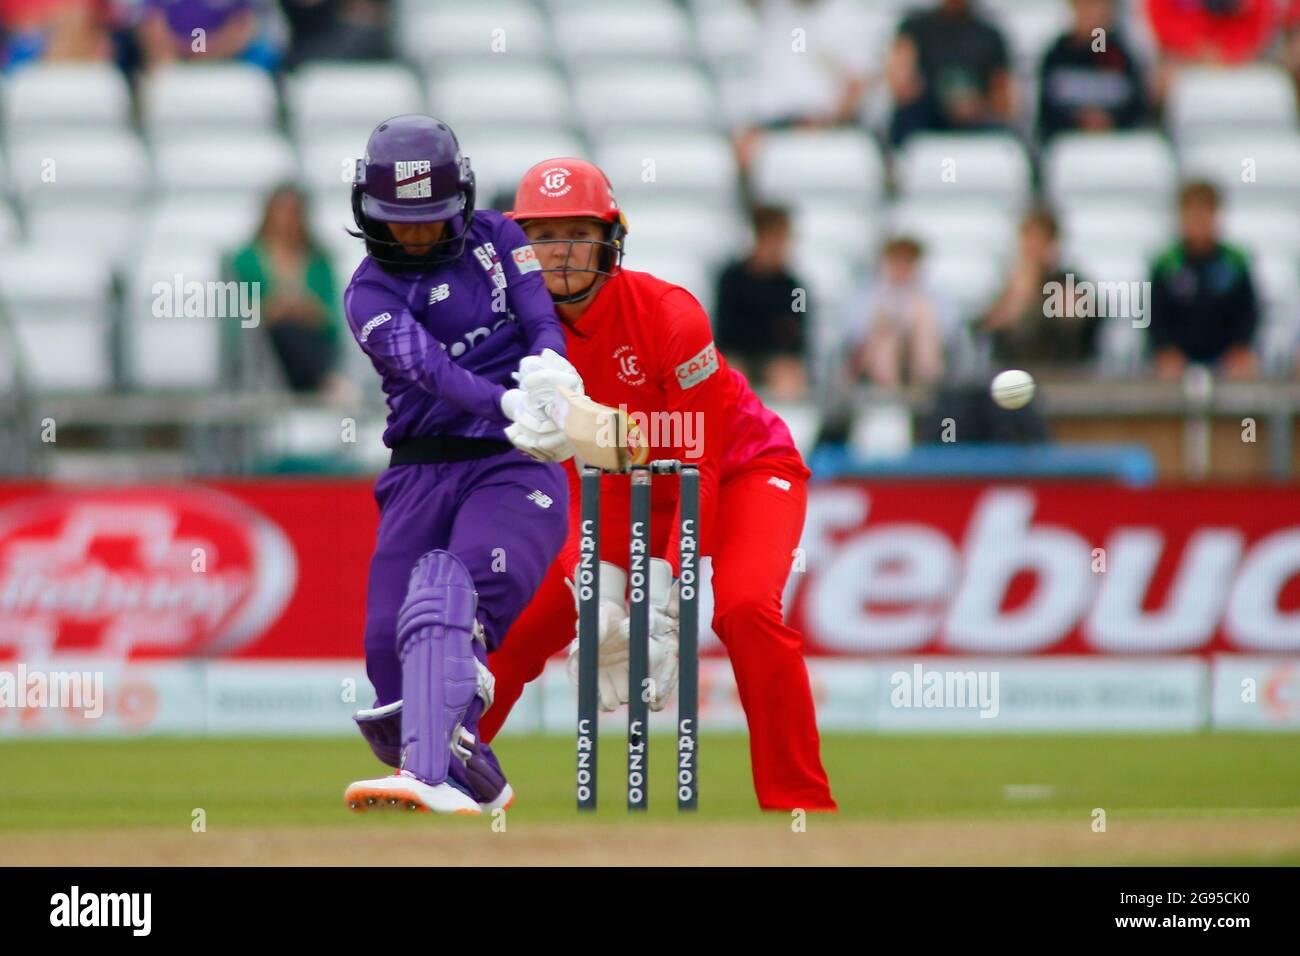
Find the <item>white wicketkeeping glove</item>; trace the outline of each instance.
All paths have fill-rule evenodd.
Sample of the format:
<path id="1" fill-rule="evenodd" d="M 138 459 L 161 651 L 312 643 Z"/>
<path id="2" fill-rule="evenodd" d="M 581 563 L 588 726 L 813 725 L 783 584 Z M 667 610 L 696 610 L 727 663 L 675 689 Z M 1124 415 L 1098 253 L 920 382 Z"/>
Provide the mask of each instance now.
<path id="1" fill-rule="evenodd" d="M 502 410 L 512 423 L 505 430 L 506 436 L 516 448 L 535 459 L 544 462 L 564 461 L 573 456 L 573 450 L 563 432 L 532 403 L 526 391 L 522 389 L 510 389 L 505 392 L 501 401 Z"/>
<path id="2" fill-rule="evenodd" d="M 680 618 L 678 584 L 673 580 L 671 564 L 663 559 L 652 558 L 650 562 L 649 587 L 650 621 L 648 674 L 651 684 L 641 692 L 646 698 L 650 709 L 655 712 L 662 711 L 676 687 L 678 678 L 678 645 Z M 630 618 L 625 618 L 621 624 L 624 641 L 630 645 Z"/>
<path id="3" fill-rule="evenodd" d="M 610 713 L 627 702 L 629 676 L 628 661 L 628 642 L 622 625 L 626 617 L 625 596 L 628 577 L 623 569 L 607 562 L 602 562 L 599 571 L 600 592 L 598 638 L 599 653 L 598 664 L 599 671 L 598 686 L 600 709 Z M 578 684 L 579 643 L 576 636 L 568 648 L 567 671 L 574 684 Z M 577 602 L 577 587 L 570 581 L 572 587 Z"/>

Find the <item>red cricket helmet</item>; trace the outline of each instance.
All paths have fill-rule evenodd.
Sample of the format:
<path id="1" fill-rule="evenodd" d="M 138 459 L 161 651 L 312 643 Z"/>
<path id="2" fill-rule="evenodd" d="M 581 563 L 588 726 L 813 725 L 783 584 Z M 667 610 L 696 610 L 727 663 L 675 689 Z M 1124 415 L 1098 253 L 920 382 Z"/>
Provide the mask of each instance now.
<path id="1" fill-rule="evenodd" d="M 576 157 L 557 157 L 537 163 L 524 174 L 516 191 L 514 209 L 506 215 L 520 222 L 539 219 L 589 218 L 608 223 L 607 239 L 603 240 L 544 239 L 533 242 L 534 246 L 564 243 L 569 247 L 564 262 L 568 262 L 574 246 L 580 244 L 600 246 L 604 254 L 598 268 L 574 269 L 567 266 L 542 271 L 564 274 L 567 287 L 569 274 L 590 273 L 594 278 L 580 291 L 553 298 L 562 304 L 580 301 L 590 295 L 597 275 L 615 276 L 621 267 L 627 223 L 615 197 L 608 177 L 594 164 Z"/>

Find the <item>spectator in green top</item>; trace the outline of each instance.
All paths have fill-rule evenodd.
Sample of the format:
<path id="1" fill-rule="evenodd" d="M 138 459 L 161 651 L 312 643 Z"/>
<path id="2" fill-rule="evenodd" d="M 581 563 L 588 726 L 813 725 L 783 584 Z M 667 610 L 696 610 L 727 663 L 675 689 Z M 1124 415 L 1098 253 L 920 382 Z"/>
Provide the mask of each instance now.
<path id="1" fill-rule="evenodd" d="M 1258 306 L 1247 253 L 1220 240 L 1218 213 L 1221 201 L 1216 186 L 1206 181 L 1188 182 L 1180 192 L 1181 238 L 1158 258 L 1153 269 L 1149 334 L 1157 376 L 1168 381 L 1180 378 L 1188 363 L 1215 367 L 1228 378 L 1247 379 L 1256 376 L 1257 362 L 1251 347 L 1258 320 Z"/>
<path id="2" fill-rule="evenodd" d="M 261 223 L 252 242 L 237 251 L 230 262 L 233 280 L 260 284 L 262 322 L 288 387 L 295 392 L 334 394 L 349 387 L 337 372 L 341 323 L 339 293 L 331 264 L 308 230 L 303 196 L 295 187 L 286 185 L 276 189 L 267 200 Z"/>

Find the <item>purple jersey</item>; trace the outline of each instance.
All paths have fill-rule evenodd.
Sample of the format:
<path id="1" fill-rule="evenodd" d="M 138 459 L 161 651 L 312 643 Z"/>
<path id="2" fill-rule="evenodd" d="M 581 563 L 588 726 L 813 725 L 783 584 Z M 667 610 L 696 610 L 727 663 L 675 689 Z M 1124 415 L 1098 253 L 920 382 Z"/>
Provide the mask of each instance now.
<path id="1" fill-rule="evenodd" d="M 390 447 L 408 437 L 441 435 L 504 438 L 503 429 L 509 423 L 499 407 L 504 390 L 515 385 L 510 376 L 524 356 L 549 348 L 565 355 L 563 334 L 535 254 L 519 226 L 496 211 L 480 210 L 475 211 L 463 255 L 457 260 L 423 272 L 389 273 L 367 257 L 357 269 L 344 295 L 345 314 L 354 337 L 380 373 L 390 412 L 383 441 Z M 449 227 L 458 232 L 459 217 Z"/>
<path id="2" fill-rule="evenodd" d="M 211 32 L 218 30 L 233 16 L 251 8 L 251 0 L 146 0 L 147 8 L 158 10 L 166 17 L 169 29 L 174 35 L 188 39 L 196 28 Z"/>

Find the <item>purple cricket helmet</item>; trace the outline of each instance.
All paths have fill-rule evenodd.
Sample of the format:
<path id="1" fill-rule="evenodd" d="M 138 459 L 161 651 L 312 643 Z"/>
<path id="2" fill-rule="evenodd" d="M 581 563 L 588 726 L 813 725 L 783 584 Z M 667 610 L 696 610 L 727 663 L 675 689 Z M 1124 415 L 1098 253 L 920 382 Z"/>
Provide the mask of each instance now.
<path id="1" fill-rule="evenodd" d="M 450 127 L 435 118 L 419 114 L 407 114 L 391 118 L 378 125 L 369 138 L 364 158 L 357 161 L 352 190 L 353 217 L 370 256 L 383 266 L 398 270 L 420 269 L 455 260 L 463 253 L 474 210 L 475 182 L 468 157 L 462 155 L 457 139 Z M 422 223 L 448 220 L 448 231 L 455 230 L 417 257 L 409 253 L 395 239 L 387 223 Z"/>

